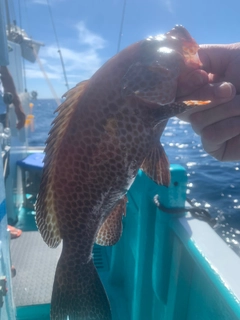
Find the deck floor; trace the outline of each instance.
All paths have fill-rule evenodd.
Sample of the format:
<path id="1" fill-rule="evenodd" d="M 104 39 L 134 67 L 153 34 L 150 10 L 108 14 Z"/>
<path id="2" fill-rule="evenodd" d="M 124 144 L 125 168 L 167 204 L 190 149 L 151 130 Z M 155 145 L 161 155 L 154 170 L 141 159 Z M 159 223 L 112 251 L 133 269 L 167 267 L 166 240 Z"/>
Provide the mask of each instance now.
<path id="1" fill-rule="evenodd" d="M 40 234 L 36 231 L 32 231 L 28 232 L 23 232 L 20 237 L 11 241 L 11 249 L 12 263 L 15 267 L 17 271 L 17 275 L 13 278 L 14 298 L 16 307 L 29 306 L 29 305 L 44 304 L 50 303 L 52 287 L 56 265 L 61 252 L 61 246 L 55 249 L 52 249 L 47 246 L 42 239 Z"/>
<path id="2" fill-rule="evenodd" d="M 55 270 L 61 251 L 61 245 L 55 249 L 50 248 L 46 245 L 36 227 L 35 222 L 34 212 L 22 210 L 19 215 L 19 220 L 16 227 L 24 231 L 19 238 L 11 240 L 11 252 L 12 264 L 16 269 L 16 276 L 12 279 L 13 283 L 13 291 L 14 301 L 17 311 L 17 320 L 49 320 L 49 315 L 52 287 L 54 279 Z M 102 281 L 108 294 L 112 308 L 114 320 L 128 319 L 125 307 L 124 297 L 117 287 L 111 286 L 108 282 L 108 277 L 110 248 L 95 246 L 93 252 L 94 262 Z M 121 308 L 118 307 L 120 303 Z"/>

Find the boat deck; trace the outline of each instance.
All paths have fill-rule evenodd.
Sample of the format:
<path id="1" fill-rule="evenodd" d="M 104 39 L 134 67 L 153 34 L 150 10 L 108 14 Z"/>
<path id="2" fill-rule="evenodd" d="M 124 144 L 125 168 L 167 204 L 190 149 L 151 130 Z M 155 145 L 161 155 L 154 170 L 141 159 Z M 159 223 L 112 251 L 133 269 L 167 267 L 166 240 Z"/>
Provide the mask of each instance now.
<path id="1" fill-rule="evenodd" d="M 11 252 L 12 264 L 16 269 L 16 275 L 13 279 L 13 290 L 14 302 L 17 312 L 17 320 L 49 320 L 50 305 L 52 289 L 56 265 L 61 252 L 61 245 L 55 249 L 51 249 L 46 245 L 36 227 L 34 212 L 22 209 L 19 216 L 19 220 L 16 227 L 24 231 L 19 238 L 11 240 Z M 127 319 L 127 313 L 124 309 L 125 304 L 119 288 L 111 286 L 108 281 L 109 261 L 109 256 L 111 253 L 111 248 L 95 246 L 93 251 L 94 261 L 96 268 L 108 294 L 112 309 L 114 320 Z M 119 310 L 119 305 L 121 305 L 121 310 Z"/>

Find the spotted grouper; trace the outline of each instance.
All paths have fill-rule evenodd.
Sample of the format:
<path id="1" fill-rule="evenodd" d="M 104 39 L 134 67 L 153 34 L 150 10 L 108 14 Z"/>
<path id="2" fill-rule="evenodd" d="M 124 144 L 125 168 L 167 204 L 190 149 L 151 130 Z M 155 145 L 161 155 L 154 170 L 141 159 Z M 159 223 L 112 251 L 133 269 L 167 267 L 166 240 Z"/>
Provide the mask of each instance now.
<path id="1" fill-rule="evenodd" d="M 128 47 L 109 60 L 88 80 L 82 82 L 68 92 L 65 100 L 57 110 L 58 115 L 54 121 L 46 143 L 43 174 L 36 206 L 36 219 L 39 230 L 45 242 L 51 247 L 57 247 L 63 241 L 62 252 L 56 270 L 51 303 L 51 320 L 111 320 L 111 309 L 108 299 L 93 262 L 92 251 L 95 242 L 101 245 L 114 245 L 120 238 L 122 231 L 122 217 L 125 213 L 126 195 L 140 167 L 158 184 L 168 185 L 170 179 L 168 161 L 160 141 L 160 137 L 169 118 L 183 112 L 192 105 L 206 103 L 193 101 L 175 102 L 179 78 L 191 70 L 199 68 L 200 63 L 197 56 L 198 46 L 184 27 L 178 25 L 166 34 L 147 38 Z"/>

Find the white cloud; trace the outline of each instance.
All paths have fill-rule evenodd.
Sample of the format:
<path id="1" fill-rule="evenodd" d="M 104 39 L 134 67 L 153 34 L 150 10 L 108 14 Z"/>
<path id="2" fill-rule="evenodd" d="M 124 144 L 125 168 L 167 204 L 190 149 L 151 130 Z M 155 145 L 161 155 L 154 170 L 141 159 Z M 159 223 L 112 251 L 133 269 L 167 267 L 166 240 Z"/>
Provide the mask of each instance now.
<path id="1" fill-rule="evenodd" d="M 90 31 L 83 22 L 79 22 L 75 27 L 77 31 L 78 41 L 75 41 L 74 50 L 66 47 L 61 47 L 61 51 L 65 66 L 65 68 L 70 87 L 72 87 L 81 81 L 90 78 L 93 73 L 103 64 L 103 60 L 98 52 L 106 46 L 106 41 L 100 36 Z M 40 56 L 41 63 L 49 79 L 53 81 L 53 85 L 59 87 L 61 85 L 65 85 L 65 81 L 57 46 L 55 44 L 41 48 L 39 58 Z M 38 65 L 37 61 L 34 65 L 30 64 L 27 64 L 26 74 L 28 78 L 32 80 L 43 79 L 44 76 Z M 65 93 L 65 86 L 63 90 Z"/>
<path id="2" fill-rule="evenodd" d="M 80 43 L 85 44 L 90 46 L 94 49 L 101 49 L 105 47 L 106 41 L 100 36 L 91 32 L 92 31 L 88 30 L 83 21 L 80 21 L 76 26 L 79 32 L 79 39 Z"/>
<path id="3" fill-rule="evenodd" d="M 77 73 L 80 81 L 90 77 L 102 64 L 102 60 L 98 51 L 105 47 L 106 41 L 102 37 L 88 30 L 83 22 L 79 22 L 76 27 L 78 32 L 79 40 L 79 50 L 75 49 L 75 50 L 64 47 L 61 48 L 61 51 L 63 58 L 67 75 L 69 77 L 77 78 Z M 63 75 L 59 53 L 56 45 L 50 45 L 42 48 L 40 52 L 40 56 L 41 62 L 50 78 L 55 79 L 61 78 Z M 36 77 L 34 78 L 41 77 L 41 72 L 36 72 L 35 64 L 34 66 L 29 65 L 29 67 L 27 70 L 27 76 L 31 78 Z M 74 76 L 71 76 L 73 72 Z"/>
<path id="4" fill-rule="evenodd" d="M 173 2 L 175 1 L 173 0 L 161 0 L 162 5 L 164 5 L 169 13 L 173 14 L 174 12 L 174 7 L 175 7 Z"/>
<path id="5" fill-rule="evenodd" d="M 44 79 L 44 75 L 40 69 L 36 67 L 34 68 L 27 68 L 26 71 L 26 77 L 29 79 Z M 49 79 L 61 79 L 61 75 L 53 72 L 49 72 L 48 70 L 47 75 Z"/>

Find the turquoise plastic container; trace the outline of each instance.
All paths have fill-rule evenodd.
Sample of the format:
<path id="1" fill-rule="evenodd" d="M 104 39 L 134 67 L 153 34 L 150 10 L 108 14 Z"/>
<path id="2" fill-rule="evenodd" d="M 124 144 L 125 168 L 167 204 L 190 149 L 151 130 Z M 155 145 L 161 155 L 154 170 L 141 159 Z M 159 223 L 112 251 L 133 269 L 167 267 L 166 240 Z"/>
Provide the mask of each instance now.
<path id="1" fill-rule="evenodd" d="M 155 320 L 206 320 L 210 319 L 227 320 L 240 319 L 239 290 L 235 293 L 233 286 L 239 281 L 237 270 L 239 265 L 239 258 L 226 245 L 206 223 L 189 218 L 163 213 L 157 208 L 153 200 L 154 196 L 158 193 L 160 203 L 169 208 L 183 208 L 185 204 L 187 179 L 185 170 L 181 166 L 171 165 L 171 184 L 169 188 L 156 186 L 143 172 L 139 173 L 128 195 L 127 215 L 124 221 L 124 228 L 122 237 L 118 244 L 113 248 L 109 273 L 109 281 L 120 288 L 124 295 L 129 316 L 120 315 L 119 319 L 142 320 L 150 319 Z M 211 243 L 215 245 L 213 252 L 202 252 L 206 240 L 211 248 Z M 234 266 L 235 280 L 229 279 L 228 268 L 230 272 Z M 221 272 L 222 266 L 226 272 L 226 280 Z M 218 259 L 219 266 L 212 264 Z M 222 251 L 224 256 L 220 256 Z"/>

